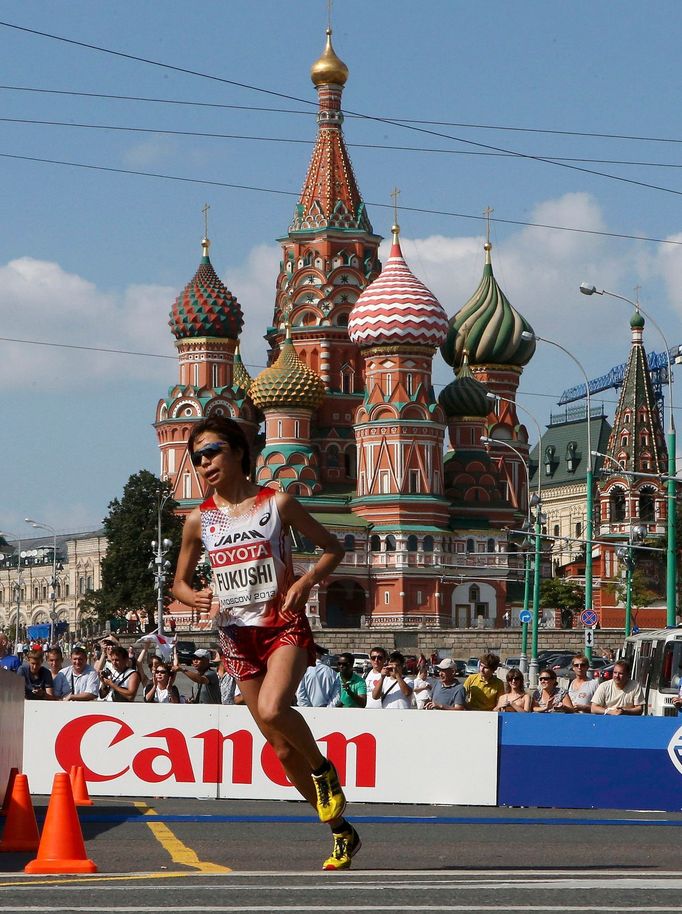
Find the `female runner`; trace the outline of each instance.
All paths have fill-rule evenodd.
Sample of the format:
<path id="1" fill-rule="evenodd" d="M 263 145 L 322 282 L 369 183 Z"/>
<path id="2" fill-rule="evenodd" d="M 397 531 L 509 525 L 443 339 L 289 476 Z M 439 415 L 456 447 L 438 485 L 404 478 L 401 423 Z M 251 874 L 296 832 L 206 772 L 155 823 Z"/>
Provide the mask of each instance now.
<path id="1" fill-rule="evenodd" d="M 356 831 L 343 817 L 346 801 L 333 765 L 322 755 L 304 718 L 292 707 L 297 687 L 307 666 L 315 666 L 315 657 L 312 634 L 304 610 L 311 588 L 331 573 L 343 557 L 343 550 L 335 536 L 326 530 L 292 497 L 249 481 L 250 461 L 249 445 L 240 426 L 231 419 L 215 415 L 195 424 L 187 445 L 193 464 L 214 492 L 186 519 L 173 589 L 176 599 L 216 618 L 225 667 L 239 682 L 239 689 L 259 729 L 277 754 L 292 784 L 317 811 L 321 821 L 330 823 L 334 842 L 331 856 L 323 863 L 323 870 L 347 869 L 362 843 Z M 294 582 L 289 531 L 292 526 L 324 551 L 313 569 Z M 211 589 L 193 590 L 192 582 L 203 544 L 212 567 Z M 219 603 L 213 607 L 214 593 Z"/>

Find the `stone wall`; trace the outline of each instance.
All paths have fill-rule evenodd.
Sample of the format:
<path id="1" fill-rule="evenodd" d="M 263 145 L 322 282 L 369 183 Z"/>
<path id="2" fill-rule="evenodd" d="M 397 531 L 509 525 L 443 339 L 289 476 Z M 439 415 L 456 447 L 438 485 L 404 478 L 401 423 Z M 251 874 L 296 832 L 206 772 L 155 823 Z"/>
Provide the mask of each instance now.
<path id="1" fill-rule="evenodd" d="M 390 630 L 338 629 L 324 628 L 314 631 L 315 640 L 335 654 L 344 650 L 370 652 L 372 647 L 380 645 L 390 650 L 398 649 L 407 654 L 423 654 L 428 657 L 435 651 L 444 656 L 466 659 L 490 651 L 498 654 L 502 660 L 510 656 L 519 656 L 521 648 L 521 628 L 485 629 Z M 584 652 L 584 629 L 567 630 L 542 628 L 539 632 L 538 650 L 553 649 L 580 652 Z M 602 629 L 595 632 L 594 654 L 599 654 L 604 648 L 617 649 L 624 645 L 624 632 L 619 629 Z M 218 646 L 215 633 L 183 633 L 178 636 L 186 640 L 194 640 L 198 647 Z M 529 630 L 528 639 L 528 655 L 531 649 L 531 635 Z M 121 638 L 125 643 L 134 639 Z"/>

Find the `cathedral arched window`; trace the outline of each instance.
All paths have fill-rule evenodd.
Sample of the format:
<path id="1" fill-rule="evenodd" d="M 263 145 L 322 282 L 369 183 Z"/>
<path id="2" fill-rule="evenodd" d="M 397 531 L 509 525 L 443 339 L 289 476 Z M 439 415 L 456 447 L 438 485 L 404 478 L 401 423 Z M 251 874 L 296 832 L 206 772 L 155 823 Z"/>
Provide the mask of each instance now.
<path id="1" fill-rule="evenodd" d="M 381 549 L 381 540 L 379 535 L 373 534 L 370 539 L 370 551 L 375 552 L 379 552 Z"/>
<path id="2" fill-rule="evenodd" d="M 385 552 L 392 552 L 396 551 L 396 537 L 389 533 L 385 540 Z"/>
<path id="3" fill-rule="evenodd" d="M 609 499 L 610 507 L 610 520 L 613 522 L 621 522 L 625 520 L 626 516 L 626 497 L 625 492 L 621 489 L 616 488 L 612 491 Z"/>
<path id="4" fill-rule="evenodd" d="M 434 548 L 434 538 L 430 535 L 426 535 L 423 540 L 423 552 L 433 552 Z"/>
<path id="5" fill-rule="evenodd" d="M 646 489 L 641 491 L 638 500 L 639 517 L 641 521 L 652 522 L 655 520 L 655 499 L 653 490 Z"/>
<path id="6" fill-rule="evenodd" d="M 553 526 L 553 536 L 558 538 L 560 535 L 560 528 L 558 524 Z"/>
<path id="7" fill-rule="evenodd" d="M 466 552 L 469 553 L 474 553 L 475 551 L 475 543 L 473 538 L 468 538 L 466 542 Z"/>
<path id="8" fill-rule="evenodd" d="M 344 453 L 344 465 L 346 474 L 351 480 L 356 478 L 357 456 L 356 447 L 353 445 L 348 447 Z"/>
<path id="9" fill-rule="evenodd" d="M 355 548 L 355 538 L 353 534 L 345 534 L 343 545 L 346 552 L 354 552 Z"/>
<path id="10" fill-rule="evenodd" d="M 629 438 L 627 434 L 624 434 L 621 438 L 621 447 L 624 448 L 628 448 Z"/>
<path id="11" fill-rule="evenodd" d="M 410 535 L 407 539 L 407 552 L 416 552 L 418 547 L 418 540 L 416 535 Z"/>
<path id="12" fill-rule="evenodd" d="M 480 588 L 476 585 L 472 585 L 469 589 L 469 603 L 476 603 L 480 602 Z"/>
<path id="13" fill-rule="evenodd" d="M 486 546 L 488 554 L 489 553 L 494 553 L 495 551 L 495 542 L 494 538 L 488 538 Z"/>
<path id="14" fill-rule="evenodd" d="M 575 537 L 579 539 L 580 538 L 582 537 L 582 523 L 578 521 L 575 525 Z"/>

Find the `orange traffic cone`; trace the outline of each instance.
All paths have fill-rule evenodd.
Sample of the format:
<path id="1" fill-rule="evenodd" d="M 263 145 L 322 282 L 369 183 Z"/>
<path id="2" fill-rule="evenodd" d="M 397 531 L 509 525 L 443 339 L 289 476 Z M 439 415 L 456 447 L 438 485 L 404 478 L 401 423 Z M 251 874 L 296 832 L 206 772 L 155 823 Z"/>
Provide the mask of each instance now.
<path id="1" fill-rule="evenodd" d="M 8 779 L 4 796 L 2 807 L 0 810 L 0 816 L 5 816 L 9 808 L 10 800 L 16 776 L 19 772 L 18 767 L 12 767 Z"/>
<path id="2" fill-rule="evenodd" d="M 4 828 L 3 838 L 0 842 L 0 852 L 10 852 L 33 851 L 37 850 L 40 838 L 35 815 L 29 791 L 27 775 L 17 773 L 15 779 Z"/>
<path id="3" fill-rule="evenodd" d="M 85 847 L 68 774 L 64 772 L 56 773 L 38 850 L 37 857 L 26 865 L 25 872 L 32 874 L 72 874 L 97 872 L 97 867 L 94 862 L 86 857 Z"/>
<path id="4" fill-rule="evenodd" d="M 94 804 L 89 794 L 84 774 L 84 770 L 82 766 L 75 766 L 71 769 L 70 780 L 76 806 L 92 806 Z"/>

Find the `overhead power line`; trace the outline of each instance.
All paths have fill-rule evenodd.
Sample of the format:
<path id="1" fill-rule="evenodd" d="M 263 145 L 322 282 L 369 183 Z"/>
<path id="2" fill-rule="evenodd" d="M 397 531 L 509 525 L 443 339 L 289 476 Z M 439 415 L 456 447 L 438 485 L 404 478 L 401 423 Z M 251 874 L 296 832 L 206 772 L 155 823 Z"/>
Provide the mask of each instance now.
<path id="1" fill-rule="evenodd" d="M 102 93 L 10 85 L 0 85 L 0 90 L 115 100 L 121 100 L 181 106 L 189 106 L 271 113 L 293 114 L 310 116 L 310 110 L 232 104 L 212 102 Z M 503 131 L 589 138 L 599 138 L 659 143 L 682 144 L 682 138 L 644 136 L 628 134 L 603 133 L 591 131 L 577 131 L 542 128 L 417 119 L 395 116 L 389 119 L 395 123 L 453 127 L 497 131 Z M 350 118 L 358 118 L 358 116 L 344 112 Z"/>
<path id="2" fill-rule="evenodd" d="M 146 134 L 262 142 L 313 146 L 316 140 L 295 138 L 222 133 L 161 128 L 140 127 L 124 125 L 98 124 L 23 118 L 0 117 L 0 122 L 24 125 L 99 130 L 117 132 L 142 133 Z M 347 147 L 353 149 L 369 149 L 451 155 L 515 158 L 512 154 L 477 150 L 461 150 L 372 143 L 346 143 Z M 682 168 L 682 163 L 668 163 L 574 157 L 551 156 L 555 161 L 559 161 L 669 168 Z"/>
<path id="3" fill-rule="evenodd" d="M 0 158 L 5 158 L 35 163 L 78 168 L 117 174 L 121 174 L 218 187 L 299 198 L 299 192 L 212 180 L 205 178 L 196 178 L 121 168 L 7 153 L 0 153 Z M 495 223 L 614 238 L 680 246 L 682 241 L 575 227 L 571 227 L 494 217 L 490 221 Z M 400 212 L 434 215 L 482 222 L 486 220 L 486 216 L 409 206 L 401 203 Z M 364 205 L 392 210 L 393 204 L 367 200 Z"/>
<path id="4" fill-rule="evenodd" d="M 349 110 L 345 113 L 368 120 L 450 140 L 482 149 L 509 154 L 521 159 L 542 163 L 631 185 L 676 195 L 682 195 L 682 191 L 601 171 L 583 166 L 506 148 L 444 133 L 413 124 L 408 124 L 388 118 Z M 317 102 L 312 100 L 250 84 L 159 61 L 37 30 L 0 20 L 0 26 L 90 50 L 141 63 L 260 93 L 316 107 Z"/>

